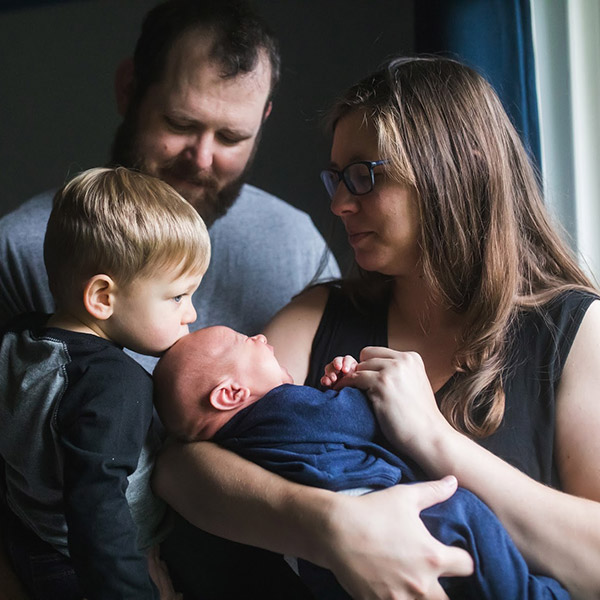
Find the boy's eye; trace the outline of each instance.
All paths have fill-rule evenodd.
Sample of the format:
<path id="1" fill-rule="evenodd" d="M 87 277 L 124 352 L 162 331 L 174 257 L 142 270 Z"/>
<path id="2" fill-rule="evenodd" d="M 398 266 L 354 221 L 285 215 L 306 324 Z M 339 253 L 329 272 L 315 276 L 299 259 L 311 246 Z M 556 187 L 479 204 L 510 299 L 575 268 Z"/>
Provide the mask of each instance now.
<path id="1" fill-rule="evenodd" d="M 184 295 L 178 295 L 173 297 L 173 300 L 178 303 L 182 300 L 183 296 Z"/>

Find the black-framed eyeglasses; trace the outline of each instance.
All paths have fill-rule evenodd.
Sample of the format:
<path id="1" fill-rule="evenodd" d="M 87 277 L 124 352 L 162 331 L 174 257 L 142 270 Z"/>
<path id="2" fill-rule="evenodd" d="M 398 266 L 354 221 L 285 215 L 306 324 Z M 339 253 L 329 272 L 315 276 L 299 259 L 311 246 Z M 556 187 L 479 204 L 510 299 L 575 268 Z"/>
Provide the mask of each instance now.
<path id="1" fill-rule="evenodd" d="M 341 170 L 331 169 L 326 169 L 320 172 L 321 179 L 330 197 L 333 198 L 340 181 L 343 181 L 349 192 L 354 195 L 363 195 L 372 191 L 374 186 L 374 167 L 389 163 L 388 159 L 374 161 L 360 161 L 349 164 Z"/>

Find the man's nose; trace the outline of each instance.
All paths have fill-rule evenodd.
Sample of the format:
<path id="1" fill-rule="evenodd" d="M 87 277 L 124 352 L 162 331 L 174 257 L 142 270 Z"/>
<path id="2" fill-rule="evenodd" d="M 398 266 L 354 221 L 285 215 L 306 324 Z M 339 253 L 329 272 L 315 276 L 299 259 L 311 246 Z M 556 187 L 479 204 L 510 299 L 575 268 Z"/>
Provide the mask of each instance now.
<path id="1" fill-rule="evenodd" d="M 207 132 L 205 132 L 196 136 L 188 149 L 190 157 L 196 165 L 199 170 L 206 170 L 212 167 L 214 151 L 214 136 Z"/>

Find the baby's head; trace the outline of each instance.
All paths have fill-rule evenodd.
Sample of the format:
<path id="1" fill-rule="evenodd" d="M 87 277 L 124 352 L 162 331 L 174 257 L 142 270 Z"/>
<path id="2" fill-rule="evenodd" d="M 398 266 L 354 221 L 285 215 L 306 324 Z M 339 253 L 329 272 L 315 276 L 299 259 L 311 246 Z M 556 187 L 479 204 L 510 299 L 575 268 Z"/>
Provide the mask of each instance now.
<path id="1" fill-rule="evenodd" d="M 197 318 L 190 300 L 210 262 L 210 240 L 205 224 L 195 209 L 170 186 L 157 178 L 121 167 L 91 169 L 80 174 L 66 184 L 56 193 L 44 240 L 44 257 L 50 287 L 59 313 L 73 316 L 80 321 L 96 323 L 105 336 L 122 345 L 147 354 L 160 354 L 187 331 L 187 324 Z"/>
<path id="2" fill-rule="evenodd" d="M 187 441 L 209 439 L 237 412 L 259 399 L 272 389 L 284 383 L 294 383 L 286 368 L 281 367 L 263 335 L 248 337 L 224 326 L 214 326 L 192 332 L 179 340 L 160 359 L 154 371 L 154 394 L 157 411 L 168 432 L 176 437 Z"/>

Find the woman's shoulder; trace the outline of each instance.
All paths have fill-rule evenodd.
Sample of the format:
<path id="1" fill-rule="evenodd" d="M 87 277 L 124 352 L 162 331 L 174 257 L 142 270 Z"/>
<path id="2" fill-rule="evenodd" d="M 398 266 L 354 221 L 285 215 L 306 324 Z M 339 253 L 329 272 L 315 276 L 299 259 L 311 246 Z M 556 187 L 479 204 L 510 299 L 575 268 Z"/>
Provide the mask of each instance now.
<path id="1" fill-rule="evenodd" d="M 562 291 L 536 307 L 523 310 L 518 321 L 521 328 L 533 328 L 539 333 L 546 329 L 554 335 L 558 332 L 565 334 L 569 332 L 576 332 L 590 306 L 600 299 L 599 295 L 591 290 L 575 288 Z"/>
<path id="2" fill-rule="evenodd" d="M 549 369 L 552 364 L 557 379 L 559 378 L 574 341 L 590 308 L 594 307 L 593 312 L 597 312 L 600 307 L 599 296 L 592 291 L 581 289 L 569 289 L 559 293 L 547 301 L 533 308 L 524 309 L 519 315 L 514 325 L 513 334 L 513 352 L 528 357 L 527 362 L 536 361 L 535 356 L 543 363 L 545 369 Z"/>
<path id="3" fill-rule="evenodd" d="M 600 299 L 600 295 L 597 291 L 580 288 L 573 288 L 564 290 L 548 301 L 543 307 L 549 314 L 558 314 L 575 310 L 581 310 L 585 311 L 593 302 Z"/>

